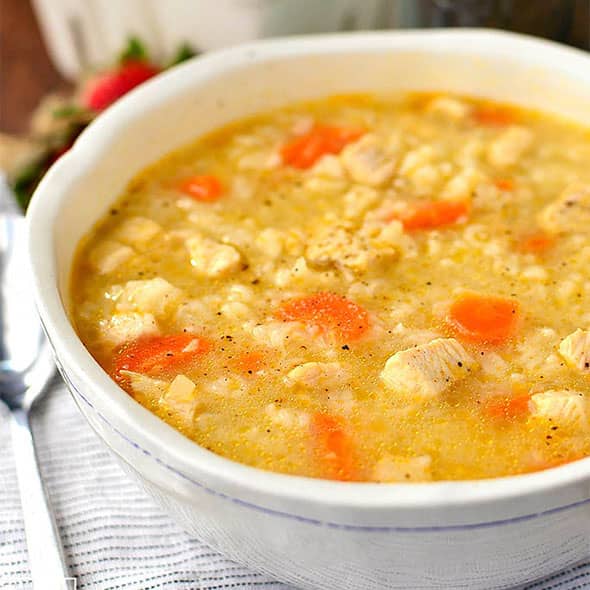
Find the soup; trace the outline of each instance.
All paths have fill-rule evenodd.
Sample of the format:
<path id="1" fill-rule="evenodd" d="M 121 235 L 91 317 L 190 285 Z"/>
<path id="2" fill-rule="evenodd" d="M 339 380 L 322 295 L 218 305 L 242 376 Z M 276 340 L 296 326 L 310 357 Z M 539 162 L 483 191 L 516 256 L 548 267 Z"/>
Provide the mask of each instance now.
<path id="1" fill-rule="evenodd" d="M 352 481 L 395 482 L 489 478 L 544 469 L 590 455 L 590 277 L 590 131 L 563 120 L 501 104 L 442 94 L 412 94 L 395 97 L 344 96 L 295 105 L 225 127 L 170 155 L 138 175 L 79 247 L 71 281 L 72 317 L 79 335 L 93 356 L 135 400 L 206 449 L 248 465 L 289 474 Z"/>

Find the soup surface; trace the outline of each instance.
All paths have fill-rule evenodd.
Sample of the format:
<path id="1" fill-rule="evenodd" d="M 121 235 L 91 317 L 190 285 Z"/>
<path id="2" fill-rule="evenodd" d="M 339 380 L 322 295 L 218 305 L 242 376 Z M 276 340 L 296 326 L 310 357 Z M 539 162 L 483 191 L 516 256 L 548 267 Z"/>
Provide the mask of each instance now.
<path id="1" fill-rule="evenodd" d="M 385 482 L 471 479 L 526 473 L 590 455 L 590 130 L 549 116 L 494 103 L 440 94 L 391 97 L 346 96 L 297 105 L 249 119 L 217 131 L 172 154 L 140 174 L 80 246 L 71 283 L 73 322 L 93 356 L 134 399 L 202 446 L 231 459 L 268 470 L 331 479 Z"/>

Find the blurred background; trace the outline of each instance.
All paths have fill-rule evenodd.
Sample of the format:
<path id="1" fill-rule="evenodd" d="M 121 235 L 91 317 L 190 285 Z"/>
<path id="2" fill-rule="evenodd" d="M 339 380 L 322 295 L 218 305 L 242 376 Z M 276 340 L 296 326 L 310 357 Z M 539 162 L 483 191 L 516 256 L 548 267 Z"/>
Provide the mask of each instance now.
<path id="1" fill-rule="evenodd" d="M 49 165 L 66 150 L 81 130 L 95 115 L 128 90 L 161 70 L 198 53 L 257 38 L 319 32 L 420 27 L 473 26 L 499 28 L 543 37 L 590 50 L 590 0 L 87 0 L 0 0 L 0 170 L 8 171 L 10 180 L 24 207 L 37 182 Z"/>

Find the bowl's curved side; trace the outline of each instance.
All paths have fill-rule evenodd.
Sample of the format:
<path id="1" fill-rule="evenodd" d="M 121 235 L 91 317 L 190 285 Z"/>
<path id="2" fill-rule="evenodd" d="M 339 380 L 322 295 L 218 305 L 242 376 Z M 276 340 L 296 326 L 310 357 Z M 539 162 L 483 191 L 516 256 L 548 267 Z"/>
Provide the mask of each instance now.
<path id="1" fill-rule="evenodd" d="M 348 524 L 342 524 L 340 511 L 324 509 L 321 518 L 308 518 L 292 512 L 288 504 L 279 510 L 243 500 L 238 489 L 235 495 L 220 492 L 205 481 L 193 480 L 116 429 L 92 404 L 79 388 L 86 385 L 72 381 L 67 367 L 61 367 L 68 385 L 86 419 L 119 459 L 122 467 L 185 530 L 237 562 L 302 589 L 325 590 L 344 588 L 351 590 L 381 590 L 385 588 L 454 590 L 461 587 L 473 590 L 492 590 L 496 588 L 511 588 L 523 582 L 547 575 L 576 563 L 589 554 L 588 523 L 590 519 L 590 500 L 509 519 L 501 519 L 483 510 L 479 517 L 490 519 L 470 525 L 447 525 L 444 512 L 439 512 L 439 525 L 423 525 L 414 518 L 415 525 L 389 525 L 392 516 L 387 508 L 375 509 L 372 520 L 382 524 L 367 525 L 352 510 L 347 516 Z"/>
<path id="2" fill-rule="evenodd" d="M 76 244 L 133 175 L 150 162 L 193 137 L 233 119 L 296 99 L 357 90 L 438 89 L 491 96 L 542 107 L 590 122 L 590 58 L 573 50 L 508 34 L 451 31 L 348 35 L 264 42 L 220 52 L 180 67 L 132 92 L 93 123 L 68 154 L 61 158 L 41 183 L 29 211 L 30 247 L 39 310 L 63 372 L 83 413 L 102 438 L 183 525 L 233 557 L 307 588 L 343 586 L 354 588 L 403 587 L 427 587 L 429 580 L 447 580 L 449 589 L 460 580 L 475 588 L 474 565 L 489 588 L 512 584 L 570 563 L 588 546 L 580 525 L 589 515 L 590 459 L 538 474 L 479 482 L 447 482 L 424 485 L 373 485 L 319 481 L 264 472 L 220 458 L 190 442 L 124 394 L 96 364 L 77 337 L 67 317 L 68 273 Z M 526 573 L 517 560 L 528 555 Z"/>

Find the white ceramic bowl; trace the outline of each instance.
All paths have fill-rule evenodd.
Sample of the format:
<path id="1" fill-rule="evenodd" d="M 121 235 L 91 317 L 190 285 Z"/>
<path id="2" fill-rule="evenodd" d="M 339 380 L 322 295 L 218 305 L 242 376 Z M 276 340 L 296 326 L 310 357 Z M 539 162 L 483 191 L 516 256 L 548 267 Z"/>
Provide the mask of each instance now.
<path id="1" fill-rule="evenodd" d="M 326 36 L 262 42 L 207 55 L 150 81 L 100 116 L 48 173 L 35 195 L 29 211 L 30 246 L 38 306 L 61 370 L 83 415 L 130 472 L 184 528 L 235 560 L 303 588 L 368 589 L 458 588 L 481 589 L 504 588 L 542 576 L 574 563 L 590 553 L 590 458 L 536 474 L 482 481 L 389 485 L 330 482 L 276 474 L 234 463 L 195 445 L 135 402 L 112 382 L 81 344 L 68 319 L 68 279 L 75 246 L 138 171 L 171 150 L 231 120 L 297 100 L 345 92 L 388 92 L 400 90 L 445 90 L 506 100 L 572 117 L 590 124 L 590 58 L 586 54 L 542 41 L 504 33 L 477 31 L 419 31 Z"/>

